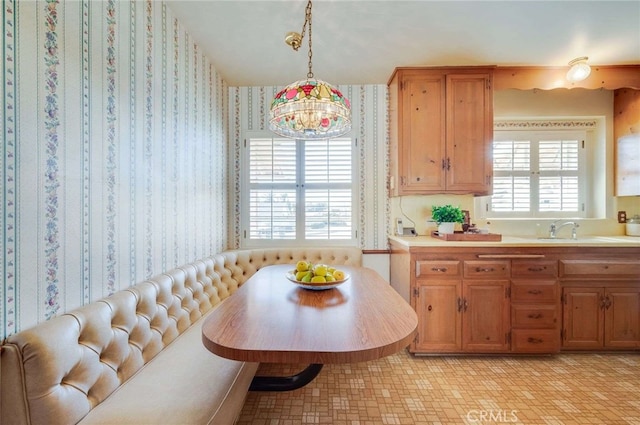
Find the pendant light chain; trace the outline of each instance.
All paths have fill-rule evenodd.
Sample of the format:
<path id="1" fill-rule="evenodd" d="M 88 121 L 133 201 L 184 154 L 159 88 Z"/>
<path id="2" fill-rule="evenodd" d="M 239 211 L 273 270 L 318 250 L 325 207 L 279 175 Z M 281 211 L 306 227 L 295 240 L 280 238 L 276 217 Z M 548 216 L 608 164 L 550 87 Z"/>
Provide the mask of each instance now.
<path id="1" fill-rule="evenodd" d="M 309 28 L 309 46 L 308 59 L 309 57 L 308 66 L 309 71 L 306 77 L 310 79 L 313 78 L 312 65 L 312 20 L 311 13 L 312 5 L 311 0 L 309 0 L 308 4 L 306 8 L 305 17 L 305 25 L 308 20 Z M 303 29 L 303 35 L 304 33 L 304 27 Z"/>
<path id="2" fill-rule="evenodd" d="M 312 69 L 312 17 L 311 12 L 312 8 L 312 4 L 311 0 L 309 0 L 305 10 L 305 19 L 302 30 L 298 37 L 289 43 L 295 51 L 298 51 L 302 41 L 305 36 L 307 25 L 308 23 L 309 30 L 309 34 L 308 69 L 307 78 L 312 79 L 314 75 Z"/>

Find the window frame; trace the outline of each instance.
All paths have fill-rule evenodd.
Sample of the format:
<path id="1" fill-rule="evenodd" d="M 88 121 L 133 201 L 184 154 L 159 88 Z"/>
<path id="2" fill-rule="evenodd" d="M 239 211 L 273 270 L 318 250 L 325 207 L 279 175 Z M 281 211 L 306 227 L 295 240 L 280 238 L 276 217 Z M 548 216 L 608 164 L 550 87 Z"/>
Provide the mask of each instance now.
<path id="1" fill-rule="evenodd" d="M 359 170 L 359 163 L 357 159 L 357 140 L 353 135 L 353 130 L 340 138 L 351 138 L 351 183 L 315 183 L 303 184 L 304 176 L 304 148 L 299 145 L 306 142 L 302 140 L 295 140 L 296 152 L 296 239 L 250 239 L 250 199 L 251 183 L 249 178 L 250 160 L 250 142 L 251 138 L 274 139 L 287 139 L 268 131 L 251 130 L 244 132 L 240 149 L 240 167 L 238 171 L 238 177 L 240 181 L 239 211 L 240 215 L 240 229 L 239 242 L 241 248 L 260 248 L 286 246 L 356 246 L 358 242 L 357 219 L 359 208 L 359 199 L 357 195 Z M 307 239 L 305 233 L 304 191 L 317 189 L 319 187 L 338 187 L 349 188 L 351 192 L 351 238 L 345 239 Z"/>
<path id="2" fill-rule="evenodd" d="M 482 208 L 487 219 L 537 219 L 588 218 L 588 209 L 586 194 L 592 182 L 587 177 L 588 160 L 587 154 L 590 144 L 590 132 L 583 128 L 573 128 L 569 129 L 555 128 L 544 129 L 536 128 L 526 128 L 524 129 L 494 129 L 494 141 L 517 141 L 528 140 L 537 145 L 535 150 L 537 153 L 540 141 L 551 140 L 578 140 L 578 167 L 577 176 L 579 184 L 578 193 L 579 211 L 540 211 L 538 203 L 539 199 L 539 193 L 534 193 L 534 189 L 538 190 L 541 173 L 539 169 L 529 170 L 532 179 L 529 184 L 530 190 L 530 211 L 521 211 L 497 212 L 491 210 L 492 196 L 483 197 Z M 531 165 L 538 165 L 539 158 L 531 156 Z M 498 172 L 494 171 L 494 181 L 497 174 L 509 174 L 502 171 Z M 515 172 L 511 175 L 517 175 L 522 173 Z M 545 173 L 546 175 L 550 175 L 549 171 Z M 556 175 L 562 175 L 559 171 Z"/>

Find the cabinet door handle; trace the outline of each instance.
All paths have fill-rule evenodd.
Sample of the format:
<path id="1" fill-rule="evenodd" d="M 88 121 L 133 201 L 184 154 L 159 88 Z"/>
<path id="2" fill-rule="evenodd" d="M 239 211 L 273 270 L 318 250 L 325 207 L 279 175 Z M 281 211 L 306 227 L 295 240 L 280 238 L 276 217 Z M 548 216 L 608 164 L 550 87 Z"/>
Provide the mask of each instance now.
<path id="1" fill-rule="evenodd" d="M 526 340 L 530 343 L 535 344 L 539 344 L 543 342 L 543 340 L 539 338 L 530 337 Z"/>
<path id="2" fill-rule="evenodd" d="M 538 289 L 531 289 L 533 290 L 529 290 L 528 293 L 534 295 L 538 295 L 542 293 L 542 291 Z"/>
<path id="3" fill-rule="evenodd" d="M 448 156 L 447 161 L 447 165 L 446 167 L 447 171 L 450 170 L 450 159 Z"/>
<path id="4" fill-rule="evenodd" d="M 528 315 L 528 318 L 535 319 L 539 319 L 543 317 L 541 313 L 533 314 L 533 313 Z"/>
<path id="5" fill-rule="evenodd" d="M 442 170 L 445 170 L 446 168 L 446 161 L 443 157 L 442 162 Z"/>
<path id="6" fill-rule="evenodd" d="M 447 271 L 447 268 L 445 267 L 432 267 L 432 269 L 431 270 L 435 272 L 443 272 L 443 273 Z"/>
<path id="7" fill-rule="evenodd" d="M 466 312 L 468 307 L 468 302 L 465 298 L 463 304 L 463 311 Z"/>
<path id="8" fill-rule="evenodd" d="M 606 307 L 606 299 L 603 295 L 600 300 L 600 308 L 603 309 Z"/>
<path id="9" fill-rule="evenodd" d="M 493 268 L 486 268 L 476 267 L 475 271 L 478 272 L 493 272 L 496 270 Z"/>
<path id="10" fill-rule="evenodd" d="M 609 309 L 609 308 L 612 304 L 612 302 L 609 297 L 606 297 L 605 300 L 605 309 Z"/>

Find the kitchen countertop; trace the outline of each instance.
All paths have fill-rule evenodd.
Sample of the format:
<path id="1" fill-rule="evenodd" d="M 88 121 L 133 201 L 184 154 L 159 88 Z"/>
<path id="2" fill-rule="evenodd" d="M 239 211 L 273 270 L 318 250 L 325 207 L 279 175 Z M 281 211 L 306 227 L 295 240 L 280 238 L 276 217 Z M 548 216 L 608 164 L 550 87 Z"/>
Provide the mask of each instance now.
<path id="1" fill-rule="evenodd" d="M 405 246 L 410 247 L 437 247 L 441 246 L 454 247 L 553 247 L 561 246 L 582 247 L 640 247 L 640 237 L 630 236 L 587 236 L 579 237 L 576 240 L 568 238 L 546 239 L 541 239 L 534 236 L 510 236 L 502 235 L 502 241 L 446 241 L 433 237 L 424 235 L 412 237 L 405 237 L 390 235 L 389 239 Z"/>

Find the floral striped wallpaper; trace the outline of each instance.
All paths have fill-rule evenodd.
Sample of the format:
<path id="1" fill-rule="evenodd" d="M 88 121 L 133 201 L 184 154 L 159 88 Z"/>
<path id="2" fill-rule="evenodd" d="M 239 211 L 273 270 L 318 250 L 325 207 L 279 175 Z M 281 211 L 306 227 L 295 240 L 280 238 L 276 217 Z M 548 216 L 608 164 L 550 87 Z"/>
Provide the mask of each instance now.
<path id="1" fill-rule="evenodd" d="M 40 0 L 36 1 L 4 0 L 2 8 L 2 71 L 0 86 L 3 143 L 0 164 L 2 175 L 1 205 L 0 272 L 2 287 L 0 294 L 0 338 L 107 295 L 165 270 L 240 244 L 238 197 L 239 149 L 244 130 L 266 129 L 269 104 L 278 87 L 229 87 L 164 3 L 151 0 Z M 361 185 L 358 224 L 360 246 L 365 249 L 385 249 L 390 210 L 385 188 L 388 169 L 387 91 L 384 85 L 339 86 L 352 102 L 354 136 L 358 139 Z"/>
<path id="2" fill-rule="evenodd" d="M 359 179 L 360 185 L 359 198 L 359 210 L 357 216 L 360 247 L 367 250 L 388 249 L 387 235 L 390 223 L 390 203 L 387 195 L 388 157 L 389 146 L 388 137 L 388 116 L 387 112 L 388 94 L 386 85 L 342 85 L 337 87 L 350 100 L 352 107 L 352 133 L 358 142 Z M 239 199 L 240 186 L 239 181 L 240 147 L 244 137 L 243 131 L 268 130 L 269 109 L 271 101 L 275 95 L 283 87 L 268 86 L 264 87 L 230 87 L 230 121 L 232 125 L 230 132 L 234 167 L 233 180 L 234 188 L 231 203 L 234 207 L 233 238 L 233 246 L 241 246 Z"/>
<path id="3" fill-rule="evenodd" d="M 0 338 L 181 264 L 218 252 L 230 246 L 227 220 L 229 87 L 164 3 L 150 0 L 126 1 L 3 0 L 2 9 L 2 71 L 0 87 L 3 143 L 0 164 L 2 174 L 1 207 L 1 247 Z"/>

